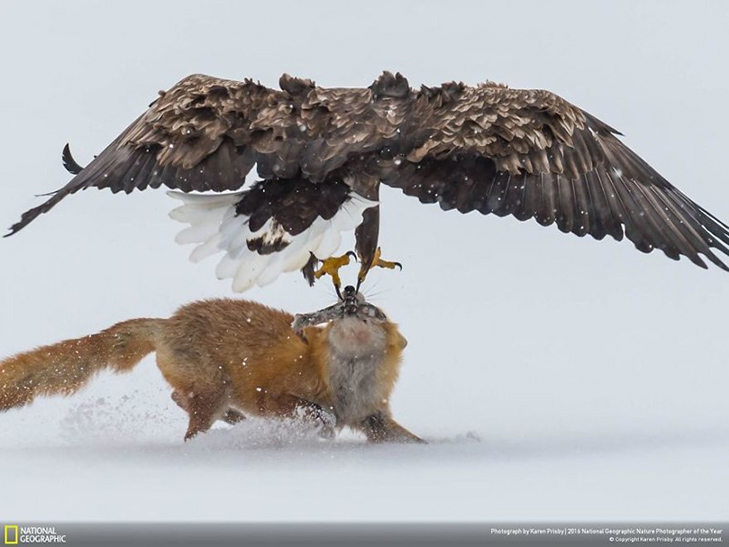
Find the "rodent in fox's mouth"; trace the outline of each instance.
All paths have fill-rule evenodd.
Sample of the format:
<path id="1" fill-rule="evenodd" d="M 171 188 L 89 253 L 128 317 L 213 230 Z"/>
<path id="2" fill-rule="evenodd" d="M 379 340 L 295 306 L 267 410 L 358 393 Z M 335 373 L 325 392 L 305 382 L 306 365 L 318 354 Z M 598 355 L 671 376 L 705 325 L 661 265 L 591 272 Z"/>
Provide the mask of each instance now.
<path id="1" fill-rule="evenodd" d="M 340 301 L 331 306 L 315 312 L 296 315 L 292 326 L 295 332 L 301 336 L 304 328 L 310 326 L 324 324 L 339 318 L 348 317 L 355 317 L 364 321 L 372 321 L 376 323 L 387 322 L 387 317 L 383 311 L 374 305 L 367 302 L 362 294 L 357 291 L 353 286 L 346 286 L 342 292 L 340 297 Z"/>
<path id="2" fill-rule="evenodd" d="M 357 297 L 359 296 L 357 290 L 353 286 L 349 285 L 344 288 L 342 295 L 341 300 L 344 306 L 344 313 L 347 315 L 355 315 L 358 310 L 358 301 Z M 363 300 L 361 296 L 359 300 Z"/>

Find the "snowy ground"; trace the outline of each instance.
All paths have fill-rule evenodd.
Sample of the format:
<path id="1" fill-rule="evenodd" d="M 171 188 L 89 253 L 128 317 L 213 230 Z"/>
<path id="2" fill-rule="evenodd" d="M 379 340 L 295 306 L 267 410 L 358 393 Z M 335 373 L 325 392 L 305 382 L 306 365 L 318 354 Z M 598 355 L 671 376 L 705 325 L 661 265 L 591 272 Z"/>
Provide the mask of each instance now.
<path id="1" fill-rule="evenodd" d="M 127 376 L 101 376 L 75 398 L 39 401 L 31 407 L 0 415 L 0 517 L 13 520 L 300 521 L 729 520 L 729 372 L 726 338 L 729 275 L 633 250 L 631 243 L 581 239 L 529 222 L 444 212 L 385 188 L 381 234 L 386 256 L 404 263 L 404 272 L 375 272 L 364 291 L 397 322 L 410 342 L 393 402 L 396 419 L 431 442 L 425 446 L 367 446 L 352 433 L 330 444 L 286 427 L 258 422 L 217 430 L 183 444 L 185 422 L 150 358 Z M 32 196 L 56 189 L 69 179 L 59 162 L 62 145 L 69 140 L 82 164 L 109 143 L 162 90 L 193 71 L 235 78 L 253 77 L 273 87 L 282 71 L 313 78 L 323 85 L 368 85 L 384 69 L 403 71 L 414 86 L 457 79 L 472 83 L 490 79 L 521 87 L 551 88 L 630 136 L 625 141 L 678 187 L 721 219 L 729 219 L 726 157 L 729 144 L 727 109 L 728 3 L 609 2 L 448 3 L 381 3 L 381 9 L 347 11 L 335 2 L 278 6 L 274 23 L 266 5 L 218 2 L 208 12 L 194 2 L 128 2 L 115 4 L 80 1 L 12 3 L 0 22 L 0 56 L 10 85 L 2 86 L 0 148 L 4 156 L 0 227 L 12 225 L 23 211 L 40 202 Z M 0 242 L 0 356 L 97 331 L 127 317 L 167 316 L 179 305 L 202 297 L 230 296 L 229 284 L 215 281 L 213 261 L 193 266 L 172 239 L 181 226 L 166 217 L 175 204 L 161 192 L 148 191 L 126 197 L 91 190 L 74 195 L 18 235 Z M 333 301 L 330 286 L 309 289 L 296 274 L 244 296 L 294 312 L 317 310 Z"/>
<path id="2" fill-rule="evenodd" d="M 455 420 L 451 427 L 431 428 L 426 417 L 405 422 L 431 442 L 426 446 L 369 446 L 351 432 L 330 443 L 288 424 L 255 421 L 218 428 L 185 445 L 180 441 L 186 425 L 182 412 L 167 400 L 164 386 L 139 371 L 123 378 L 101 377 L 92 390 L 99 393 L 120 381 L 131 389 L 128 396 L 99 396 L 89 392 L 71 401 L 45 401 L 30 409 L 1 417 L 5 425 L 12 424 L 13 435 L 2 435 L 0 480 L 7 505 L 2 512 L 7 519 L 51 521 L 108 520 L 166 521 L 385 521 L 718 520 L 726 519 L 726 489 L 729 482 L 729 431 L 689 428 L 667 431 L 627 428 L 611 431 L 603 427 L 590 432 L 506 428 L 497 424 L 475 430 L 462 429 Z"/>

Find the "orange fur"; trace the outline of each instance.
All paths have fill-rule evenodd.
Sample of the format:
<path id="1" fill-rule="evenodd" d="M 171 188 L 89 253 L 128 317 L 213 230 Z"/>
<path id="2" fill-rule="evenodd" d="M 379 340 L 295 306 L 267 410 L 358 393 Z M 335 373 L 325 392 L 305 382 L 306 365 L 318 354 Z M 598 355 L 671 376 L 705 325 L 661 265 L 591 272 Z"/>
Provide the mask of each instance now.
<path id="1" fill-rule="evenodd" d="M 155 350 L 151 335 L 158 327 L 162 320 L 148 319 L 135 319 L 119 323 L 96 334 L 43 347 L 3 360 L 0 364 L 0 411 L 29 404 L 35 397 L 45 395 L 69 395 L 79 390 L 101 369 L 110 368 L 118 372 L 130 370 L 146 355 Z"/>
<path id="2" fill-rule="evenodd" d="M 80 389 L 97 371 L 106 368 L 121 372 L 130 369 L 149 353 L 156 351 L 158 367 L 173 390 L 173 399 L 188 412 L 190 420 L 185 439 L 207 430 L 217 418 L 233 423 L 249 415 L 268 417 L 297 417 L 320 424 L 323 433 L 328 435 L 346 425 L 364 432 L 370 441 L 421 441 L 417 437 L 397 424 L 390 415 L 389 398 L 397 378 L 402 350 L 407 343 L 393 323 L 385 322 L 378 325 L 386 341 L 384 354 L 376 369 L 376 396 L 367 408 L 367 414 L 350 423 L 337 416 L 337 402 L 331 382 L 332 346 L 329 335 L 332 323 L 322 327 L 306 327 L 303 341 L 292 329 L 293 315 L 249 301 L 224 299 L 197 301 L 182 307 L 170 319 L 136 319 L 120 323 L 97 334 L 44 347 L 0 361 L 0 411 L 24 405 L 41 395 L 69 395 Z M 337 424 L 331 424 L 330 415 L 334 415 Z"/>

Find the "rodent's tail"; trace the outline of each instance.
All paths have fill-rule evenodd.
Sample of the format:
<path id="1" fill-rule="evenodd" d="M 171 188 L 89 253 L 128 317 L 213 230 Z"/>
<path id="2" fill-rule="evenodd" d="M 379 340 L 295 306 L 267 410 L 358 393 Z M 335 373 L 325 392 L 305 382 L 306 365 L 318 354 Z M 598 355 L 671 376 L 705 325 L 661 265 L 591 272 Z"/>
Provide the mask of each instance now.
<path id="1" fill-rule="evenodd" d="M 119 372 L 129 371 L 145 356 L 156 349 L 156 337 L 166 320 L 145 318 L 124 321 L 98 333 L 81 338 L 64 341 L 10 357 L 0 362 L 0 411 L 29 404 L 38 396 L 69 395 L 79 390 L 99 371 L 106 368 Z"/>

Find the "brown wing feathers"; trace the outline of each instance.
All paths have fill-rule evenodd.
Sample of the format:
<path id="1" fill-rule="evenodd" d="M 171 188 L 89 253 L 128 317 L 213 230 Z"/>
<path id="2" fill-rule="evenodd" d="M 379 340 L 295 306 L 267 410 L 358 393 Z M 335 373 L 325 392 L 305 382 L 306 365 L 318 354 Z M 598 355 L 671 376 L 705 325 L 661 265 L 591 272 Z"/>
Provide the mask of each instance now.
<path id="1" fill-rule="evenodd" d="M 416 196 L 424 203 L 439 203 L 444 210 L 456 209 L 463 213 L 476 210 L 484 214 L 511 215 L 522 221 L 533 217 L 544 227 L 555 223 L 561 231 L 603 239 L 607 234 L 620 241 L 625 234 L 643 253 L 658 248 L 671 258 L 676 259 L 683 254 L 699 266 L 706 267 L 699 252 L 721 268 L 727 268 L 711 250 L 716 249 L 728 254 L 729 228 L 664 181 L 660 184 L 646 184 L 625 165 L 622 169 L 603 164 L 573 180 L 561 173 L 514 174 L 496 170 L 494 162 L 479 156 L 465 155 L 455 160 L 424 161 L 385 179 L 386 183 L 403 189 L 406 194 Z"/>
<path id="2" fill-rule="evenodd" d="M 42 205 L 25 213 L 10 233 L 20 229 L 69 194 L 88 187 L 108 188 L 115 192 L 164 186 L 185 191 L 219 191 L 240 189 L 247 172 L 256 164 L 262 187 L 288 182 L 307 188 L 299 206 L 323 216 L 345 200 L 344 183 L 365 176 L 403 190 L 426 203 L 439 203 L 442 208 L 514 216 L 520 220 L 533 218 L 542 225 L 556 224 L 561 231 L 601 239 L 608 235 L 620 241 L 626 235 L 643 253 L 658 248 L 671 258 L 685 257 L 705 268 L 701 255 L 727 270 L 713 250 L 729 253 L 729 228 L 676 189 L 618 139 L 616 130 L 552 93 L 541 90 L 517 90 L 490 83 L 472 87 L 456 83 L 413 91 L 403 76 L 386 73 L 367 89 L 319 88 L 310 81 L 283 76 L 279 92 L 249 80 L 238 82 L 197 75 L 187 77 L 167 92 L 80 173 Z M 250 218 L 271 218 L 277 203 L 259 199 L 251 193 L 246 208 L 258 203 L 262 211 Z M 287 230 L 301 230 L 295 203 L 283 206 L 280 218 L 286 218 Z M 319 191 L 323 197 L 320 212 L 308 198 Z"/>
<path id="3" fill-rule="evenodd" d="M 700 253 L 722 269 L 728 269 L 711 249 L 729 254 L 729 228 L 676 189 L 615 137 L 619 133 L 599 120 L 548 92 L 510 89 L 498 86 L 483 86 L 475 88 L 462 88 L 449 96 L 450 108 L 426 109 L 418 116 L 430 137 L 409 149 L 401 147 L 402 160 L 384 166 L 383 182 L 418 198 L 425 203 L 438 202 L 443 209 L 456 209 L 463 213 L 476 210 L 484 214 L 512 215 L 522 221 L 533 217 L 542 225 L 556 224 L 561 231 L 603 239 L 607 234 L 620 241 L 626 235 L 644 253 L 659 247 L 669 258 L 677 259 L 683 254 L 700 267 L 706 267 Z"/>
<path id="4" fill-rule="evenodd" d="M 249 229 L 253 232 L 258 231 L 271 217 L 291 235 L 295 236 L 303 232 L 319 217 L 329 221 L 335 215 L 343 203 L 349 199 L 350 189 L 347 184 L 337 181 L 314 183 L 302 178 L 281 179 L 259 182 L 242 194 L 241 199 L 236 206 L 236 213 L 249 216 Z"/>

